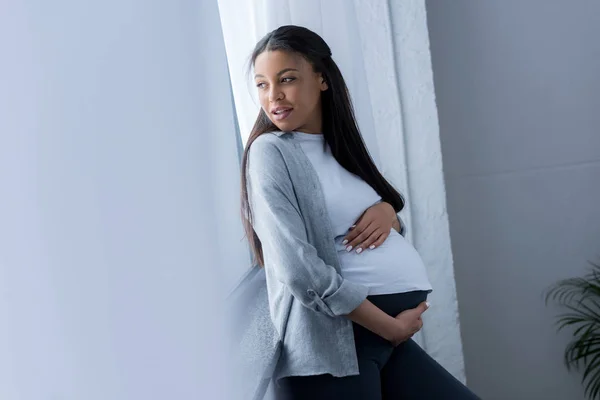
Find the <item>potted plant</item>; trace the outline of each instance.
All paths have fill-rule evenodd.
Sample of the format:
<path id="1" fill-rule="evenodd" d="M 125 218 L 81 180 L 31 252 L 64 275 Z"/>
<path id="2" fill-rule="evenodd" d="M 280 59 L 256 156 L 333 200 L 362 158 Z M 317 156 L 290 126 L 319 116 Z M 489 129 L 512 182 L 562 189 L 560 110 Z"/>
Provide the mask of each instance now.
<path id="1" fill-rule="evenodd" d="M 551 301 L 566 309 L 565 313 L 558 315 L 556 323 L 559 332 L 566 328 L 573 329 L 573 336 L 566 348 L 564 354 L 564 362 L 568 370 L 573 370 L 583 371 L 582 382 L 585 386 L 585 395 L 591 399 L 600 398 L 600 266 L 590 262 L 592 267 L 588 274 L 582 277 L 577 277 L 561 280 L 550 287 L 545 294 L 546 306 Z"/>

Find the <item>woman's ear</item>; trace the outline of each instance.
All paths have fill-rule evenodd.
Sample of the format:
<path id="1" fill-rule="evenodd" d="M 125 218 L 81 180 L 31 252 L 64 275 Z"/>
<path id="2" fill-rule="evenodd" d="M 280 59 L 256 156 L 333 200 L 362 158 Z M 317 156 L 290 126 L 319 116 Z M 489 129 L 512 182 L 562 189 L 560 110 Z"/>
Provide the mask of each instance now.
<path id="1" fill-rule="evenodd" d="M 323 76 L 321 74 L 320 77 L 320 87 L 321 91 L 325 91 L 328 90 L 328 86 L 327 82 Z"/>

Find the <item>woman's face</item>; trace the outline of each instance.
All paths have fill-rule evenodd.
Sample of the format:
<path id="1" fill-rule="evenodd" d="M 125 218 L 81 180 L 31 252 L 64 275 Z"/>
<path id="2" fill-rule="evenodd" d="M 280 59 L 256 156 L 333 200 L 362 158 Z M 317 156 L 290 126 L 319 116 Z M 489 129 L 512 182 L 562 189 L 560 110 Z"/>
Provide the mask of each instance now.
<path id="1" fill-rule="evenodd" d="M 309 133 L 322 133 L 321 98 L 321 91 L 327 90 L 328 86 L 324 81 L 321 74 L 314 72 L 311 64 L 301 56 L 294 53 L 279 51 L 265 51 L 257 57 L 254 64 L 255 76 L 255 81 L 261 106 L 265 113 L 274 124 L 282 131 L 297 131 Z"/>

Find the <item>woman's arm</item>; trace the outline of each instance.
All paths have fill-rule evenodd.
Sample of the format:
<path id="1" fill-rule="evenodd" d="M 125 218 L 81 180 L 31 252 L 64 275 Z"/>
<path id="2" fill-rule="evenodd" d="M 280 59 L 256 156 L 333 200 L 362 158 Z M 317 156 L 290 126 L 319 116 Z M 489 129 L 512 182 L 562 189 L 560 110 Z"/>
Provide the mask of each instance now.
<path id="1" fill-rule="evenodd" d="M 394 317 L 388 315 L 368 300 L 366 300 L 348 315 L 351 320 L 363 326 L 383 338 L 396 345 L 407 340 L 422 328 L 423 322 L 421 317 L 422 313 L 428 309 L 429 304 L 425 302 L 421 303 L 417 308 L 407 310 Z"/>
<path id="2" fill-rule="evenodd" d="M 309 243 L 303 218 L 299 212 L 293 186 L 288 174 L 286 165 L 279 151 L 273 144 L 259 138 L 253 143 L 249 152 L 248 167 L 248 190 L 253 219 L 253 227 L 261 242 L 265 261 L 272 277 L 283 283 L 297 300 L 306 307 L 333 317 L 347 315 L 357 308 L 367 298 L 368 288 L 344 279 L 333 266 L 326 264 L 318 255 L 315 247 Z"/>
<path id="3" fill-rule="evenodd" d="M 357 308 L 347 315 L 348 318 L 376 334 L 389 341 L 392 341 L 393 334 L 395 331 L 395 319 L 384 312 L 368 300 L 364 300 Z"/>
<path id="4" fill-rule="evenodd" d="M 286 170 L 285 165 L 281 165 L 281 159 L 277 149 L 270 148 L 261 143 L 262 147 L 257 147 L 254 162 L 249 160 L 248 169 L 249 195 L 253 213 L 254 228 L 261 241 L 264 255 L 275 278 L 285 284 L 295 298 L 306 307 L 333 317 L 346 317 L 393 343 L 397 343 L 408 338 L 423 325 L 416 312 L 404 313 L 395 318 L 391 317 L 367 300 L 368 288 L 343 279 L 334 267 L 326 264 L 318 255 L 315 248 L 308 241 L 303 220 L 295 205 L 293 188 L 289 179 L 278 179 L 272 174 Z M 258 140 L 251 146 L 258 146 Z"/>

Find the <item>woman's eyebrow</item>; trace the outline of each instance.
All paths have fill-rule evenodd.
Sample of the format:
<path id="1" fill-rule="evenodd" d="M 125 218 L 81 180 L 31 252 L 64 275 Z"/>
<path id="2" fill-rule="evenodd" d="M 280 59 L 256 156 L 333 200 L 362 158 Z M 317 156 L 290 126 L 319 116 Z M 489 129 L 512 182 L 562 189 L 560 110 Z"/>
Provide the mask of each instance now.
<path id="1" fill-rule="evenodd" d="M 277 76 L 280 76 L 285 73 L 291 71 L 296 71 L 298 72 L 300 70 L 293 68 L 285 68 L 277 73 Z M 256 74 L 258 75 L 255 75 L 255 79 L 259 77 L 263 77 L 264 79 L 264 76 L 260 74 Z"/>

